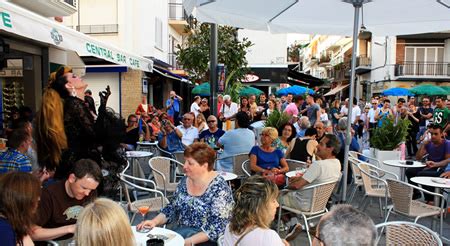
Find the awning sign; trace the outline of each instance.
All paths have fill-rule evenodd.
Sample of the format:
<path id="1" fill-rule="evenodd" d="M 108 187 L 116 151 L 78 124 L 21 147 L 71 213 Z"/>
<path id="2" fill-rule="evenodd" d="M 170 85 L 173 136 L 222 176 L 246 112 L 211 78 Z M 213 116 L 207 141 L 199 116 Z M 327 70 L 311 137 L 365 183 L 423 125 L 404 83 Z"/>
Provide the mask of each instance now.
<path id="1" fill-rule="evenodd" d="M 152 72 L 153 66 L 153 61 L 149 59 L 131 53 L 109 44 L 101 42 L 92 37 L 76 31 L 51 20 L 43 17 L 6 1 L 0 1 L 0 32 L 3 31 L 15 34 L 24 37 L 49 44 L 65 50 L 72 50 L 76 52 L 81 56 L 94 56 L 109 61 L 113 63 L 148 72 Z"/>
<path id="2" fill-rule="evenodd" d="M 255 82 L 259 80 L 260 79 L 259 76 L 252 74 L 246 74 L 244 77 L 244 78 L 242 82 L 248 83 L 253 82 Z"/>

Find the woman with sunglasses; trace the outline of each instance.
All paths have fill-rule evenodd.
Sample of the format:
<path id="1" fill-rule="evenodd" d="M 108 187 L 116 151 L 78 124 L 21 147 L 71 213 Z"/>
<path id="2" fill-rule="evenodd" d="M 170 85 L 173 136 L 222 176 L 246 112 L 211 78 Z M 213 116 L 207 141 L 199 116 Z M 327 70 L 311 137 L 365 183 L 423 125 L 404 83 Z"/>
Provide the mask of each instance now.
<path id="1" fill-rule="evenodd" d="M 285 173 L 289 171 L 288 165 L 284 156 L 283 152 L 279 149 L 273 146 L 273 142 L 278 138 L 278 132 L 275 128 L 271 127 L 266 127 L 262 130 L 261 137 L 261 146 L 254 146 L 249 153 L 250 157 L 250 167 L 252 172 L 259 173 L 265 175 L 272 176 L 277 174 L 281 174 Z"/>
<path id="2" fill-rule="evenodd" d="M 256 245 L 265 246 L 281 246 L 290 245 L 287 241 L 281 239 L 279 235 L 274 230 L 270 229 L 270 225 L 274 218 L 279 205 L 277 201 L 279 191 L 276 185 L 272 182 L 258 175 L 248 178 L 234 194 L 235 204 L 232 211 L 232 216 L 230 222 L 225 230 L 223 241 L 223 246 L 231 246 L 235 245 L 246 246 Z"/>

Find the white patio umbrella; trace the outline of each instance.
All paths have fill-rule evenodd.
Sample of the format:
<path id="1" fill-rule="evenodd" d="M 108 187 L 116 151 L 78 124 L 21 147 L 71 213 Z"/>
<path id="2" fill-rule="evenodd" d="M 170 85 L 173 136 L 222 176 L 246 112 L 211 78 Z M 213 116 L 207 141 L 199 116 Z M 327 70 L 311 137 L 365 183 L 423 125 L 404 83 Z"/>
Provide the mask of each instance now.
<path id="1" fill-rule="evenodd" d="M 350 87 L 350 98 L 354 97 L 355 65 L 356 60 L 357 40 L 361 8 L 364 8 L 364 26 L 376 36 L 402 35 L 407 34 L 436 32 L 450 30 L 450 0 L 309 0 L 185 0 L 183 4 L 187 12 L 193 14 L 199 21 L 256 30 L 265 30 L 274 33 L 304 33 L 338 35 L 353 35 L 353 42 Z M 345 152 L 342 201 L 346 200 L 346 193 L 348 166 L 348 154 L 351 137 L 350 131 L 351 121 L 351 109 L 348 113 L 348 122 Z M 349 109 L 353 106 L 353 100 L 349 100 Z"/>

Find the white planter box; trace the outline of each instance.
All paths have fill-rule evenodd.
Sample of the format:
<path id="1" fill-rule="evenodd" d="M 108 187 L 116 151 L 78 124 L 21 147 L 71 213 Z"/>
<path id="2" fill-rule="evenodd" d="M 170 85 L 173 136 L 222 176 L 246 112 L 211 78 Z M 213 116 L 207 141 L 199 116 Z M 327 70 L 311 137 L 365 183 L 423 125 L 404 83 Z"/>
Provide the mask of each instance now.
<path id="1" fill-rule="evenodd" d="M 371 152 L 376 159 L 379 160 L 382 169 L 393 173 L 399 176 L 400 178 L 400 169 L 401 168 L 397 167 L 390 166 L 383 164 L 383 161 L 388 160 L 400 160 L 401 154 L 402 153 L 398 150 L 388 151 L 384 151 L 377 149 L 375 149 L 371 148 Z M 393 177 L 388 177 L 391 178 Z"/>

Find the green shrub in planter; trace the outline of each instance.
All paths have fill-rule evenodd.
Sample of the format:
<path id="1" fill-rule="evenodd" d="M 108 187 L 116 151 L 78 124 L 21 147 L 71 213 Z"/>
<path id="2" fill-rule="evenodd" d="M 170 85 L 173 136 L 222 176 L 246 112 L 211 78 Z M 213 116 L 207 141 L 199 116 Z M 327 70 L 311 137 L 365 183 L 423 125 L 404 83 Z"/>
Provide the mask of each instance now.
<path id="1" fill-rule="evenodd" d="M 398 145 L 405 141 L 408 134 L 408 129 L 410 124 L 411 124 L 409 120 L 405 119 L 398 119 L 396 124 L 394 124 L 396 120 L 392 118 L 388 118 L 384 120 L 382 127 L 377 128 L 373 129 L 369 140 L 372 147 L 380 150 L 384 150 L 388 151 L 396 149 Z"/>
<path id="2" fill-rule="evenodd" d="M 265 122 L 264 125 L 264 127 L 273 127 L 277 129 L 281 128 L 280 127 L 288 122 L 289 122 L 290 118 L 291 118 L 288 114 L 277 111 L 279 110 L 274 110 L 268 117 Z"/>

